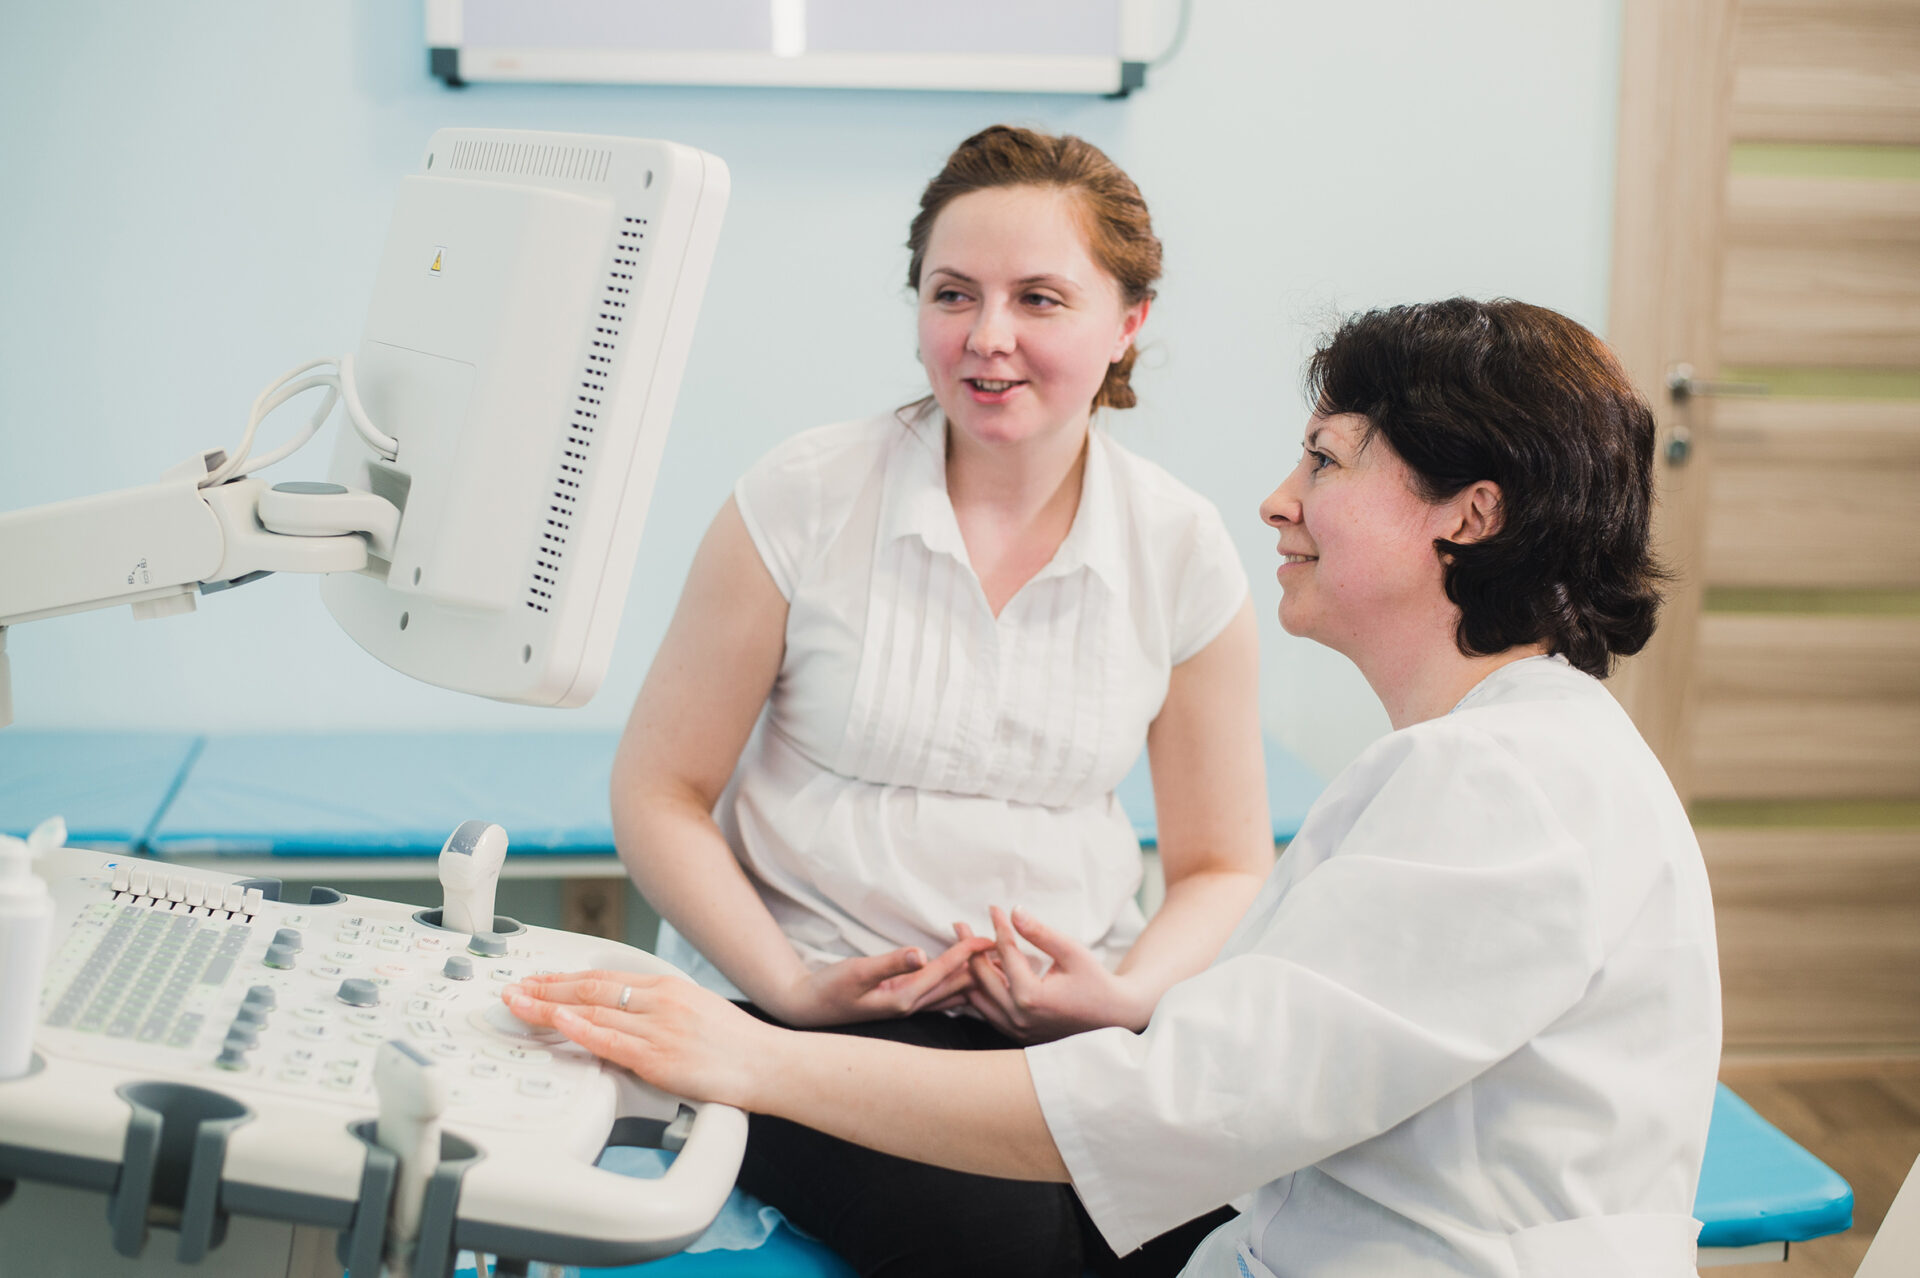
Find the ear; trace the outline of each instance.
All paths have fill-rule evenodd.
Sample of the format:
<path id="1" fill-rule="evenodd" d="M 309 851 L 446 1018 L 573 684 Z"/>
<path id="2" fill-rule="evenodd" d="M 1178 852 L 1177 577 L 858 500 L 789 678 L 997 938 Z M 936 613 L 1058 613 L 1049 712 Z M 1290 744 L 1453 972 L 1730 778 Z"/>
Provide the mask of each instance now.
<path id="1" fill-rule="evenodd" d="M 1474 483 L 1455 496 L 1450 503 L 1454 514 L 1452 529 L 1445 539 L 1458 544 L 1473 544 L 1494 535 L 1502 525 L 1502 494 L 1498 485 L 1487 479 Z"/>
<path id="2" fill-rule="evenodd" d="M 1134 341 L 1145 321 L 1151 308 L 1151 299 L 1144 299 L 1127 310 L 1123 317 L 1123 323 L 1110 359 L 1110 363 L 1118 362 L 1125 354 Z"/>

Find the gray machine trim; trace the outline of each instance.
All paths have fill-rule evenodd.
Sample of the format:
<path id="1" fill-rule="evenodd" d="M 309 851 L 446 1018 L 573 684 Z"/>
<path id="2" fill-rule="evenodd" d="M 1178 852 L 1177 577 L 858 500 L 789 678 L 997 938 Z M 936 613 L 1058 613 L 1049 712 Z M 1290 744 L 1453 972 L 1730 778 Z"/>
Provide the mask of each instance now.
<path id="1" fill-rule="evenodd" d="M 120 1167 L 118 1162 L 60 1153 L 0 1142 L 0 1179 L 9 1185 L 15 1181 L 25 1180 L 109 1193 L 115 1185 Z"/>
<path id="2" fill-rule="evenodd" d="M 198 1263 L 224 1235 L 225 1217 L 219 1192 L 227 1142 L 232 1132 L 254 1116 L 244 1103 L 218 1092 L 175 1083 L 143 1082 L 122 1085 L 115 1093 L 131 1107 L 118 1179 L 110 1194 L 109 1213 L 115 1251 L 134 1258 L 143 1250 L 156 1197 L 179 1202 L 178 1257 L 183 1264 Z"/>
<path id="3" fill-rule="evenodd" d="M 450 1274 L 458 1251 L 455 1241 L 458 1224 L 459 1199 L 465 1174 L 486 1157 L 481 1150 L 462 1138 L 443 1133 L 441 1144 L 441 1161 L 424 1192 L 421 1223 L 412 1272 L 422 1275 Z"/>
<path id="4" fill-rule="evenodd" d="M 340 1232 L 337 1255 L 347 1270 L 347 1278 L 380 1278 L 392 1197 L 397 1180 L 398 1158 L 393 1152 L 379 1145 L 375 1138 L 376 1120 L 362 1120 L 349 1125 L 348 1130 L 367 1146 L 360 1191 L 350 1227 Z"/>

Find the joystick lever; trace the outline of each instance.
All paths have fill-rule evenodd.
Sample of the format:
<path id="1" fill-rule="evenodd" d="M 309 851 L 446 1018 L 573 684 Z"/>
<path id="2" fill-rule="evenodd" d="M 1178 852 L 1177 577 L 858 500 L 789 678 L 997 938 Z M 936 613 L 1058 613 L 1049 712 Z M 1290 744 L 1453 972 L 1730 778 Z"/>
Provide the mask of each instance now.
<path id="1" fill-rule="evenodd" d="M 407 1278 L 412 1252 L 419 1235 L 426 1187 L 440 1161 L 441 1140 L 440 1119 L 448 1100 L 441 1069 L 407 1041 L 389 1040 L 378 1051 L 373 1072 L 379 1107 L 375 1136 L 379 1145 L 395 1154 L 398 1164 L 388 1239 L 387 1271 L 396 1278 Z"/>
<path id="2" fill-rule="evenodd" d="M 471 819 L 456 828 L 444 844 L 438 859 L 438 874 L 444 893 L 441 924 L 447 929 L 470 934 L 492 931 L 497 880 L 507 852 L 508 838 L 499 825 Z"/>

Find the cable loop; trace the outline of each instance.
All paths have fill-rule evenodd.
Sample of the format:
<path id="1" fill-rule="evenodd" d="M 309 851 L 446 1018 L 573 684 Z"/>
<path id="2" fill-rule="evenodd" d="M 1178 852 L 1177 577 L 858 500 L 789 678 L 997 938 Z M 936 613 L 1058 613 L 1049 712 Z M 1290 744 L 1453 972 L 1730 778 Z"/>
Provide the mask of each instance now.
<path id="1" fill-rule="evenodd" d="M 243 437 L 226 460 L 198 482 L 200 487 L 211 487 L 267 467 L 289 456 L 308 443 L 328 419 L 337 404 L 344 400 L 349 418 L 357 433 L 384 460 L 395 460 L 399 442 L 372 424 L 361 402 L 355 380 L 352 354 L 311 360 L 287 372 L 266 387 L 254 401 Z M 308 391 L 324 387 L 328 393 L 302 429 L 278 448 L 256 459 L 250 455 L 254 441 L 263 420 L 289 400 Z M 314 370 L 328 368 L 334 371 L 302 377 Z"/>

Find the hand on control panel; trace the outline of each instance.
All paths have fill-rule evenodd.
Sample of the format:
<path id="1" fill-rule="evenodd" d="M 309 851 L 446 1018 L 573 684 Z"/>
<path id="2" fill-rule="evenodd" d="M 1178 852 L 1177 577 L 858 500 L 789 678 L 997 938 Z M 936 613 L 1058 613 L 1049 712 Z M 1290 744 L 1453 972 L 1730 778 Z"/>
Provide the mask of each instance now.
<path id="1" fill-rule="evenodd" d="M 444 891 L 442 925 L 449 930 L 470 933 L 492 931 L 497 880 L 509 845 L 505 831 L 497 825 L 470 819 L 456 828 L 444 844 L 438 859 L 438 876 Z"/>
<path id="2" fill-rule="evenodd" d="M 750 1109 L 764 1070 L 777 1053 L 779 1036 L 787 1033 L 742 1011 L 737 1005 L 678 976 L 604 970 L 529 976 L 503 989 L 503 1001 L 516 1017 L 533 1025 L 548 1026 L 599 1057 L 623 1066 L 661 1091 Z"/>

